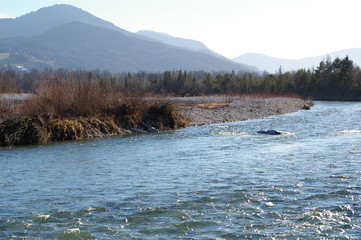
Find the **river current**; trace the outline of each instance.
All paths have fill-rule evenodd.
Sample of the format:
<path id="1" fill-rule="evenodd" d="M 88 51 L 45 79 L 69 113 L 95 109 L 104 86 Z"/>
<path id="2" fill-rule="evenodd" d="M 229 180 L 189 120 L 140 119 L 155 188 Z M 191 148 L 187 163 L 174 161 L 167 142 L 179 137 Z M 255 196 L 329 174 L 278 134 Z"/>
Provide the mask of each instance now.
<path id="1" fill-rule="evenodd" d="M 0 239 L 228 239 L 361 239 L 361 103 L 341 102 L 317 102 L 311 110 L 256 120 L 187 128 L 165 133 L 137 135 L 39 146 L 0 149 Z M 256 131 L 268 129 L 283 131 L 281 135 L 259 135 Z"/>

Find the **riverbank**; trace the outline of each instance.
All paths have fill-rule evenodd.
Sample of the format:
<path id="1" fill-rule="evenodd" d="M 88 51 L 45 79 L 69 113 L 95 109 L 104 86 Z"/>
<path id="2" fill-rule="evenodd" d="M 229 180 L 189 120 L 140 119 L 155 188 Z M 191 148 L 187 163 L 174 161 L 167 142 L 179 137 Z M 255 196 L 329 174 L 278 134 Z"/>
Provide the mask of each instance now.
<path id="1" fill-rule="evenodd" d="M 53 114 L 45 113 L 26 116 L 17 116 L 4 119 L 0 122 L 0 146 L 4 147 L 22 145 L 31 145 L 44 144 L 56 142 L 101 138 L 111 136 L 150 132 L 156 132 L 180 128 L 186 126 L 187 122 L 177 111 L 172 103 L 160 100 L 150 102 L 138 99 L 133 102 L 130 101 L 113 108 L 87 116 L 73 117 L 60 117 Z"/>
<path id="2" fill-rule="evenodd" d="M 0 121 L 0 146 L 5 147 L 10 146 L 44 144 L 54 142 L 99 138 L 117 135 L 126 135 L 140 133 L 165 131 L 190 126 L 203 125 L 219 123 L 240 121 L 261 118 L 298 111 L 309 107 L 310 103 L 298 98 L 268 97 L 245 96 L 241 97 L 209 96 L 202 96 L 198 97 L 174 97 L 143 99 L 125 104 L 106 112 L 100 112 L 95 115 L 84 117 L 59 118 L 55 115 L 49 114 L 36 114 L 29 116 L 14 117 Z"/>

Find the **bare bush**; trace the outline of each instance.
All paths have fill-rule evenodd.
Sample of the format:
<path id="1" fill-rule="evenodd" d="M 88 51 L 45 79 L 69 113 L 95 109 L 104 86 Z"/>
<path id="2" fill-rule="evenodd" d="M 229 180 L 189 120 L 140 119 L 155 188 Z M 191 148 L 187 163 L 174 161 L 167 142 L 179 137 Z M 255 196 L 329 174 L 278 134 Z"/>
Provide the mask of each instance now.
<path id="1" fill-rule="evenodd" d="M 106 90 L 101 87 L 98 81 L 88 81 L 80 79 L 74 79 L 70 78 L 62 82 L 55 80 L 38 82 L 35 87 L 35 94 L 37 95 L 36 102 L 38 105 L 38 109 L 42 112 L 51 113 L 61 117 L 84 116 L 90 116 L 107 110 L 115 107 L 120 101 L 118 94 L 110 90 Z"/>

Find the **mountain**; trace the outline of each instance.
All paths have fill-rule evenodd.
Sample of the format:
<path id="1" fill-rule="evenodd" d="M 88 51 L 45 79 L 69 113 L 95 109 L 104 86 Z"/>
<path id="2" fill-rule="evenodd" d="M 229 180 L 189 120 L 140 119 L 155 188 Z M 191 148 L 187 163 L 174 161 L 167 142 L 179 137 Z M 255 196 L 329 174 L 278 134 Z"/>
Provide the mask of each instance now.
<path id="1" fill-rule="evenodd" d="M 173 46 L 186 49 L 200 52 L 209 54 L 215 56 L 224 58 L 223 56 L 215 52 L 210 49 L 203 43 L 199 41 L 194 40 L 175 37 L 165 33 L 161 33 L 148 30 L 143 30 L 136 32 L 137 34 L 153 40 Z"/>
<path id="2" fill-rule="evenodd" d="M 53 6 L 42 8 L 37 11 L 29 13 L 14 19 L 0 19 L 0 31 L 1 33 L 0 38 L 19 37 L 28 37 L 38 35 L 57 26 L 67 23 L 74 22 L 80 22 L 85 23 L 96 26 L 118 31 L 125 33 L 127 32 L 111 23 L 94 16 L 91 14 L 73 6 L 64 4 L 60 4 Z"/>
<path id="3" fill-rule="evenodd" d="M 190 70 L 203 70 L 208 71 L 229 70 L 249 70 L 240 65 L 229 60 L 227 61 L 205 54 L 173 47 L 152 41 L 148 41 L 112 30 L 78 22 L 71 22 L 53 28 L 40 35 L 29 37 L 9 38 L 0 40 L 0 53 L 11 53 L 9 58 L 0 60 L 0 62 L 12 64 L 22 65 L 28 68 L 43 68 L 48 67 L 57 68 L 80 69 L 93 70 L 91 69 L 107 70 L 113 72 L 134 71 L 154 71 L 177 70 L 181 69 Z"/>
<path id="4" fill-rule="evenodd" d="M 4 62 L 22 65 L 28 68 L 42 68 L 46 67 L 76 69 L 94 69 L 107 70 L 113 72 L 119 72 L 128 71 L 132 72 L 141 71 L 159 71 L 184 69 L 189 70 L 203 70 L 207 71 L 228 70 L 247 70 L 239 64 L 229 61 L 225 61 L 208 55 L 173 47 L 152 41 L 148 41 L 112 30 L 78 22 L 73 22 L 58 26 L 40 35 L 27 38 L 9 38 L 0 40 L 0 52 L 10 52 L 12 53 L 8 59 L 1 60 Z"/>
<path id="5" fill-rule="evenodd" d="M 309 57 L 300 59 L 290 59 L 276 58 L 261 54 L 252 53 L 248 53 L 232 59 L 236 62 L 240 63 L 244 63 L 255 66 L 259 69 L 264 70 L 271 73 L 278 71 L 280 65 L 284 71 L 298 70 L 299 69 L 304 68 L 308 69 L 313 67 L 317 67 L 322 60 L 326 60 L 328 56 L 332 59 L 337 58 L 335 57 L 344 58 L 347 54 L 351 60 L 353 60 L 356 65 L 361 66 L 361 48 L 355 48 L 351 49 L 347 49 L 333 52 L 323 55 L 313 57 Z"/>
<path id="6" fill-rule="evenodd" d="M 43 8 L 39 10 L 14 19 L 6 19 L 0 20 L 0 29 L 4 34 L 0 35 L 0 64 L 22 65 L 27 68 L 36 68 L 41 69 L 46 67 L 91 70 L 96 69 L 114 72 L 135 71 L 151 71 L 180 70 L 231 71 L 231 70 L 253 72 L 255 68 L 234 62 L 225 58 L 221 58 L 197 51 L 173 46 L 141 36 L 124 30 L 111 23 L 96 17 L 78 8 L 68 5 L 56 5 L 51 7 Z"/>

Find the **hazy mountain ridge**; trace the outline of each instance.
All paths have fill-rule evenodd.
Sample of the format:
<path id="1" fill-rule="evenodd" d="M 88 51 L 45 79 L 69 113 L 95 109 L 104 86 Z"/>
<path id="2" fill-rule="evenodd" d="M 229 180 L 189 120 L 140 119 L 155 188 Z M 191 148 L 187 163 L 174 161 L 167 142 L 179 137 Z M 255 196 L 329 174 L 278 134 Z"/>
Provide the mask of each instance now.
<path id="1" fill-rule="evenodd" d="M 355 48 L 351 49 L 347 49 L 341 50 L 318 56 L 310 57 L 299 59 L 289 59 L 277 58 L 265 55 L 264 54 L 248 53 L 235 58 L 233 60 L 239 63 L 246 63 L 250 65 L 256 66 L 259 70 L 264 70 L 271 73 L 277 72 L 281 65 L 283 71 L 287 71 L 296 70 L 304 68 L 309 69 L 313 67 L 317 67 L 322 60 L 326 60 L 328 56 L 332 59 L 335 59 L 336 57 L 343 58 L 348 55 L 349 57 L 356 65 L 361 66 L 361 48 Z"/>
<path id="2" fill-rule="evenodd" d="M 227 58 L 220 54 L 215 52 L 210 49 L 203 43 L 199 41 L 191 39 L 187 39 L 176 37 L 173 36 L 165 33 L 157 32 L 149 30 L 142 30 L 135 33 L 137 34 L 148 39 L 166 44 L 172 46 L 185 49 L 202 53 L 208 54 L 221 59 L 225 61 L 229 61 L 231 60 Z M 239 63 L 249 70 L 255 72 L 259 72 L 259 69 L 246 63 Z"/>
<path id="3" fill-rule="evenodd" d="M 131 71 L 140 71 L 189 70 L 222 71 L 255 71 L 255 68 L 236 63 L 226 58 L 222 59 L 204 53 L 177 47 L 147 39 L 137 34 L 126 31 L 109 22 L 105 21 L 71 5 L 56 5 L 51 7 L 47 7 L 14 19 L 0 20 L 0 31 L 5 32 L 0 37 L 0 53 L 11 53 L 9 58 L 0 60 L 0 64 L 14 64 L 23 65 L 28 68 L 63 67 L 74 69 L 93 69 L 106 70 L 114 72 Z"/>
<path id="4" fill-rule="evenodd" d="M 197 51 L 205 53 L 219 57 L 223 57 L 222 55 L 215 52 L 210 49 L 203 43 L 199 41 L 190 39 L 186 39 L 172 36 L 168 34 L 164 33 L 157 32 L 149 30 L 142 30 L 137 32 L 135 32 L 139 35 L 144 36 L 150 39 L 164 43 L 169 45 L 187 49 L 195 51 Z"/>

